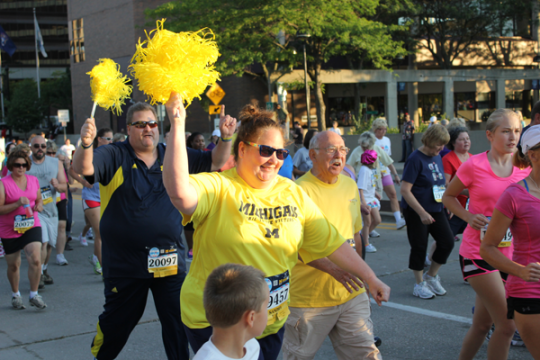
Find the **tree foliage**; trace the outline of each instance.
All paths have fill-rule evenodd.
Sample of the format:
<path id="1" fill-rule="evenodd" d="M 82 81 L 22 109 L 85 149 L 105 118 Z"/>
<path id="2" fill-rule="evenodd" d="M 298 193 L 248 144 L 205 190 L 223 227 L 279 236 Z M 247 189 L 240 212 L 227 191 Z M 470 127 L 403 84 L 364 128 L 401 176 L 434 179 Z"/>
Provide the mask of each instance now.
<path id="1" fill-rule="evenodd" d="M 7 125 L 14 129 L 15 131 L 27 133 L 37 127 L 43 118 L 44 109 L 42 104 L 39 100 L 37 92 L 37 85 L 34 79 L 25 79 L 12 85 L 11 98 L 7 103 L 7 116 L 6 121 Z"/>
<path id="2" fill-rule="evenodd" d="M 322 90 L 321 72 L 323 64 L 334 56 L 344 56 L 351 52 L 362 50 L 367 53 L 376 68 L 389 68 L 392 58 L 403 52 L 402 44 L 392 40 L 388 26 L 369 18 L 375 16 L 380 0 L 234 0 L 193 0 L 184 2 L 173 1 L 146 13 L 153 19 L 165 17 L 169 19 L 164 25 L 169 29 L 175 31 L 197 30 L 204 27 L 211 27 L 216 33 L 216 37 L 222 56 L 217 64 L 217 68 L 224 76 L 233 74 L 240 75 L 249 74 L 262 80 L 269 86 L 269 94 L 273 93 L 272 85 L 279 77 L 273 77 L 273 73 L 286 71 L 297 65 L 301 68 L 303 60 L 300 50 L 295 57 L 291 43 L 296 42 L 298 33 L 308 33 L 312 36 L 307 40 L 308 60 L 308 69 L 311 79 L 315 84 L 316 107 L 320 130 L 325 129 L 325 107 Z M 263 68 L 263 77 L 252 70 L 255 64 Z M 399 4 L 400 0 L 386 0 L 391 5 Z"/>

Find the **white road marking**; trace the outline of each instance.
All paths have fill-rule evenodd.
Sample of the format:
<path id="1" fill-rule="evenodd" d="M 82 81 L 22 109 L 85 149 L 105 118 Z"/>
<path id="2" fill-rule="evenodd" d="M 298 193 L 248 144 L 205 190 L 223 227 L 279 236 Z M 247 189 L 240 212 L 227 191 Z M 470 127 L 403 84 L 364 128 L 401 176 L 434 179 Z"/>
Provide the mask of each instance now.
<path id="1" fill-rule="evenodd" d="M 448 320 L 469 324 L 472 324 L 472 319 L 464 317 L 425 309 L 391 302 L 386 302 L 388 303 L 383 303 L 383 306 L 396 309 L 414 313 L 427 316 Z M 376 304 L 375 300 L 371 298 L 372 303 Z"/>

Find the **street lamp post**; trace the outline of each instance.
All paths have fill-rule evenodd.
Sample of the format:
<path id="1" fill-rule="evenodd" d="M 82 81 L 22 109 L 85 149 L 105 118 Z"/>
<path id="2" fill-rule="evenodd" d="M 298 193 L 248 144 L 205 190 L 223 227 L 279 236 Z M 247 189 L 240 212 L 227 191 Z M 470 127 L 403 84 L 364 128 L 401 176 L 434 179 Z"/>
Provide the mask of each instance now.
<path id="1" fill-rule="evenodd" d="M 307 122 L 308 126 L 308 131 L 311 127 L 310 114 L 310 90 L 308 85 L 307 74 L 307 65 L 306 46 L 306 42 L 308 38 L 312 35 L 305 33 L 301 33 L 296 36 L 298 38 L 303 39 L 303 45 L 304 67 L 304 78 L 305 80 L 306 98 Z"/>

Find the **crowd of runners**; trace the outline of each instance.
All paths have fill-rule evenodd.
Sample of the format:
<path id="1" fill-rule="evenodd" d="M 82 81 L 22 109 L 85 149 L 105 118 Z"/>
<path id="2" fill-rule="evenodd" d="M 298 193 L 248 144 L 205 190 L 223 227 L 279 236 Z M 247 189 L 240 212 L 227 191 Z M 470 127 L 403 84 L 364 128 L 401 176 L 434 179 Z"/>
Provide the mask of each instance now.
<path id="1" fill-rule="evenodd" d="M 488 359 L 506 359 L 511 345 L 524 344 L 535 359 L 540 357 L 540 304 L 540 223 L 534 218 L 540 207 L 540 104 L 533 106 L 530 124 L 524 128 L 518 113 L 503 108 L 492 112 L 485 126 L 490 148 L 476 155 L 470 154 L 471 142 L 465 121 L 457 118 L 444 125 L 433 122 L 422 135 L 420 148 L 411 148 L 414 125 L 407 121 L 402 138 L 407 152 L 402 177 L 395 168 L 385 118 L 375 119 L 371 130 L 358 136 L 358 147 L 350 151 L 337 129 L 303 132 L 297 123 L 293 133 L 295 156 L 288 151 L 283 128 L 274 113 L 248 105 L 234 118 L 221 109 L 219 129 L 213 132 L 208 146 L 202 133 L 185 133 L 185 109 L 179 95 L 173 92 L 165 107 L 172 126 L 161 143 L 155 108 L 145 103 L 132 104 L 127 113 L 127 138 L 106 128 L 97 129 L 94 119 L 86 119 L 76 148 L 67 141 L 62 147 L 38 134 L 22 144 L 7 143 L 0 184 L 0 257 L 5 257 L 14 309 L 25 309 L 25 303 L 44 310 L 47 306 L 38 290 L 55 282 L 47 270 L 54 249 L 56 265 L 67 266 L 71 240 L 86 246 L 93 238 L 93 253 L 88 259 L 96 274 L 103 278 L 105 303 L 90 350 L 96 359 L 116 359 L 145 310 L 148 291 L 152 291 L 162 328 L 165 351 L 169 359 L 189 359 L 188 343 L 199 359 L 276 359 L 280 351 L 285 359 L 312 359 L 328 335 L 339 359 L 382 359 L 370 316 L 370 294 L 379 305 L 390 298 L 390 288 L 379 279 L 365 261 L 366 254 L 378 251 L 369 239 L 380 236 L 375 229 L 381 222 L 381 199 L 386 193 L 397 230 L 405 228 L 410 245 L 409 264 L 413 277 L 411 294 L 426 301 L 447 294 L 438 272 L 457 245 L 463 279 L 477 294 L 472 325 L 464 338 L 459 359 L 472 359 L 488 337 Z M 70 187 L 75 180 L 81 184 L 85 226 L 79 237 L 71 235 L 73 199 Z M 24 250 L 30 285 L 28 301 L 19 293 L 21 254 Z M 185 268 L 188 257 L 192 262 L 188 273 Z M 185 228 L 187 247 L 181 237 Z M 429 235 L 435 240 L 428 249 Z"/>

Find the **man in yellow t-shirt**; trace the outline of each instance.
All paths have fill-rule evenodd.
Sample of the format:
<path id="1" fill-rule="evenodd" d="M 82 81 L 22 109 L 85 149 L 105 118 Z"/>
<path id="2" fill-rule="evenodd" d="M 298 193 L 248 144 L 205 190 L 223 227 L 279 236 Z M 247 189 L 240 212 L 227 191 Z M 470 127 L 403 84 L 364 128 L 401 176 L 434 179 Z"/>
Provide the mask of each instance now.
<path id="1" fill-rule="evenodd" d="M 286 330 L 282 350 L 284 360 L 297 359 L 313 359 L 327 335 L 331 339 L 338 359 L 383 359 L 374 343 L 373 326 L 370 316 L 370 307 L 369 298 L 361 281 L 349 273 L 339 268 L 325 257 L 306 264 L 300 259 L 292 270 L 290 290 L 290 315 L 285 324 Z M 356 184 L 352 179 L 340 174 L 345 164 L 345 159 L 348 151 L 341 136 L 332 132 L 326 131 L 318 134 L 310 141 L 309 154 L 313 164 L 313 169 L 295 182 L 311 197 L 332 224 L 345 239 L 354 240 L 358 246 L 357 250 L 361 256 L 361 241 L 359 232 L 362 228 L 359 193 Z"/>

